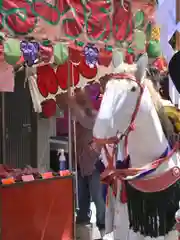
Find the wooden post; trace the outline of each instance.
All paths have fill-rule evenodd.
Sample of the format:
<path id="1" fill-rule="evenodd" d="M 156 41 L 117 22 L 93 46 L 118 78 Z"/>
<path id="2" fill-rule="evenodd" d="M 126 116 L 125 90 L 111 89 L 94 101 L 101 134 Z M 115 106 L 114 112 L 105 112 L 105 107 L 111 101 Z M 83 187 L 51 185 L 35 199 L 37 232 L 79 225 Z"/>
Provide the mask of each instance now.
<path id="1" fill-rule="evenodd" d="M 180 20 L 180 0 L 176 0 L 176 21 L 179 22 Z M 180 32 L 177 32 L 176 35 L 176 50 L 180 50 Z"/>

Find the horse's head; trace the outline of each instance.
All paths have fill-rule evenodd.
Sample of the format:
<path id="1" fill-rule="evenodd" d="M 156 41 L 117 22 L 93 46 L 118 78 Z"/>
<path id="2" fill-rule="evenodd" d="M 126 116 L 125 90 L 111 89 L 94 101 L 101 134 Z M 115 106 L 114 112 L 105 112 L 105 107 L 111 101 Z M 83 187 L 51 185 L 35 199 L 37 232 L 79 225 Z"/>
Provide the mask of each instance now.
<path id="1" fill-rule="evenodd" d="M 95 138 L 104 139 L 116 136 L 118 132 L 122 134 L 126 132 L 132 121 L 139 109 L 143 92 L 143 80 L 145 75 L 146 69 L 148 62 L 148 58 L 146 54 L 142 55 L 138 61 L 134 73 L 130 73 L 132 66 L 124 64 L 122 59 L 116 50 L 113 54 L 113 58 L 114 74 L 110 75 L 109 80 L 106 85 L 103 97 L 100 108 L 94 127 L 93 133 Z"/>

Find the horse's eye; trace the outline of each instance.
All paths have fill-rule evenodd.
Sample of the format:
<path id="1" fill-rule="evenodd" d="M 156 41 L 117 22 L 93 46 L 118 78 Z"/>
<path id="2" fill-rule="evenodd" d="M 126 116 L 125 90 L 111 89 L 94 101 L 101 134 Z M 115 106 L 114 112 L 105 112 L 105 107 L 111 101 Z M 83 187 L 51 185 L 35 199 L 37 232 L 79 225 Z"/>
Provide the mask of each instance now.
<path id="1" fill-rule="evenodd" d="M 131 92 L 135 92 L 136 91 L 136 87 L 134 85 L 131 89 Z"/>

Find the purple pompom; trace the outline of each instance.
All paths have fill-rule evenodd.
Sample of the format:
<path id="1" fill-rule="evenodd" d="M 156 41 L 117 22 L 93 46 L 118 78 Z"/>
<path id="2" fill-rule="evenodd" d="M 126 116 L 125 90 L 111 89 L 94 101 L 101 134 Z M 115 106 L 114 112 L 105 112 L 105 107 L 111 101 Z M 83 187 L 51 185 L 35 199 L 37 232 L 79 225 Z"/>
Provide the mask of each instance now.
<path id="1" fill-rule="evenodd" d="M 23 54 L 24 59 L 28 66 L 33 66 L 31 65 L 35 64 L 38 59 L 38 55 L 39 49 L 40 48 L 39 43 L 35 42 L 21 41 L 20 46 L 20 48 Z"/>
<path id="2" fill-rule="evenodd" d="M 97 65 L 98 61 L 98 56 L 99 52 L 97 48 L 96 48 L 94 44 L 87 44 L 84 49 L 84 53 L 86 61 L 86 64 L 91 68 L 93 68 Z"/>

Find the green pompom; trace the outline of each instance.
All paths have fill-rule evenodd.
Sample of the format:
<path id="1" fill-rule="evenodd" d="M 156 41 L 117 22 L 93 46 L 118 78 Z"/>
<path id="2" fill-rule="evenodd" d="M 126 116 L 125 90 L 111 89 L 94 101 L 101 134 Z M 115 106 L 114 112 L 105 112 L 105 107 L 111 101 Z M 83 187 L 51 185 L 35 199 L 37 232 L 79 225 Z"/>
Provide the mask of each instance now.
<path id="1" fill-rule="evenodd" d="M 19 40 L 10 38 L 4 42 L 4 58 L 7 63 L 11 65 L 16 65 L 16 63 L 20 60 L 21 56 L 20 44 Z"/>
<path id="2" fill-rule="evenodd" d="M 54 47 L 54 60 L 57 65 L 59 65 L 63 64 L 67 61 L 68 57 L 68 47 L 64 44 L 60 43 L 57 43 Z"/>
<path id="3" fill-rule="evenodd" d="M 149 44 L 147 49 L 148 57 L 152 58 L 156 58 L 160 56 L 161 56 L 161 50 L 160 41 L 152 40 L 149 42 Z"/>
<path id="4" fill-rule="evenodd" d="M 135 46 L 137 50 L 142 51 L 145 49 L 146 41 L 146 36 L 144 32 L 139 30 L 135 30 L 134 33 L 134 38 Z"/>
<path id="5" fill-rule="evenodd" d="M 135 16 L 135 28 L 139 28 L 143 26 L 144 22 L 144 12 L 141 10 L 137 12 Z"/>
<path id="6" fill-rule="evenodd" d="M 152 24 L 150 23 L 149 22 L 146 28 L 146 40 L 149 41 L 150 41 L 152 30 Z"/>

